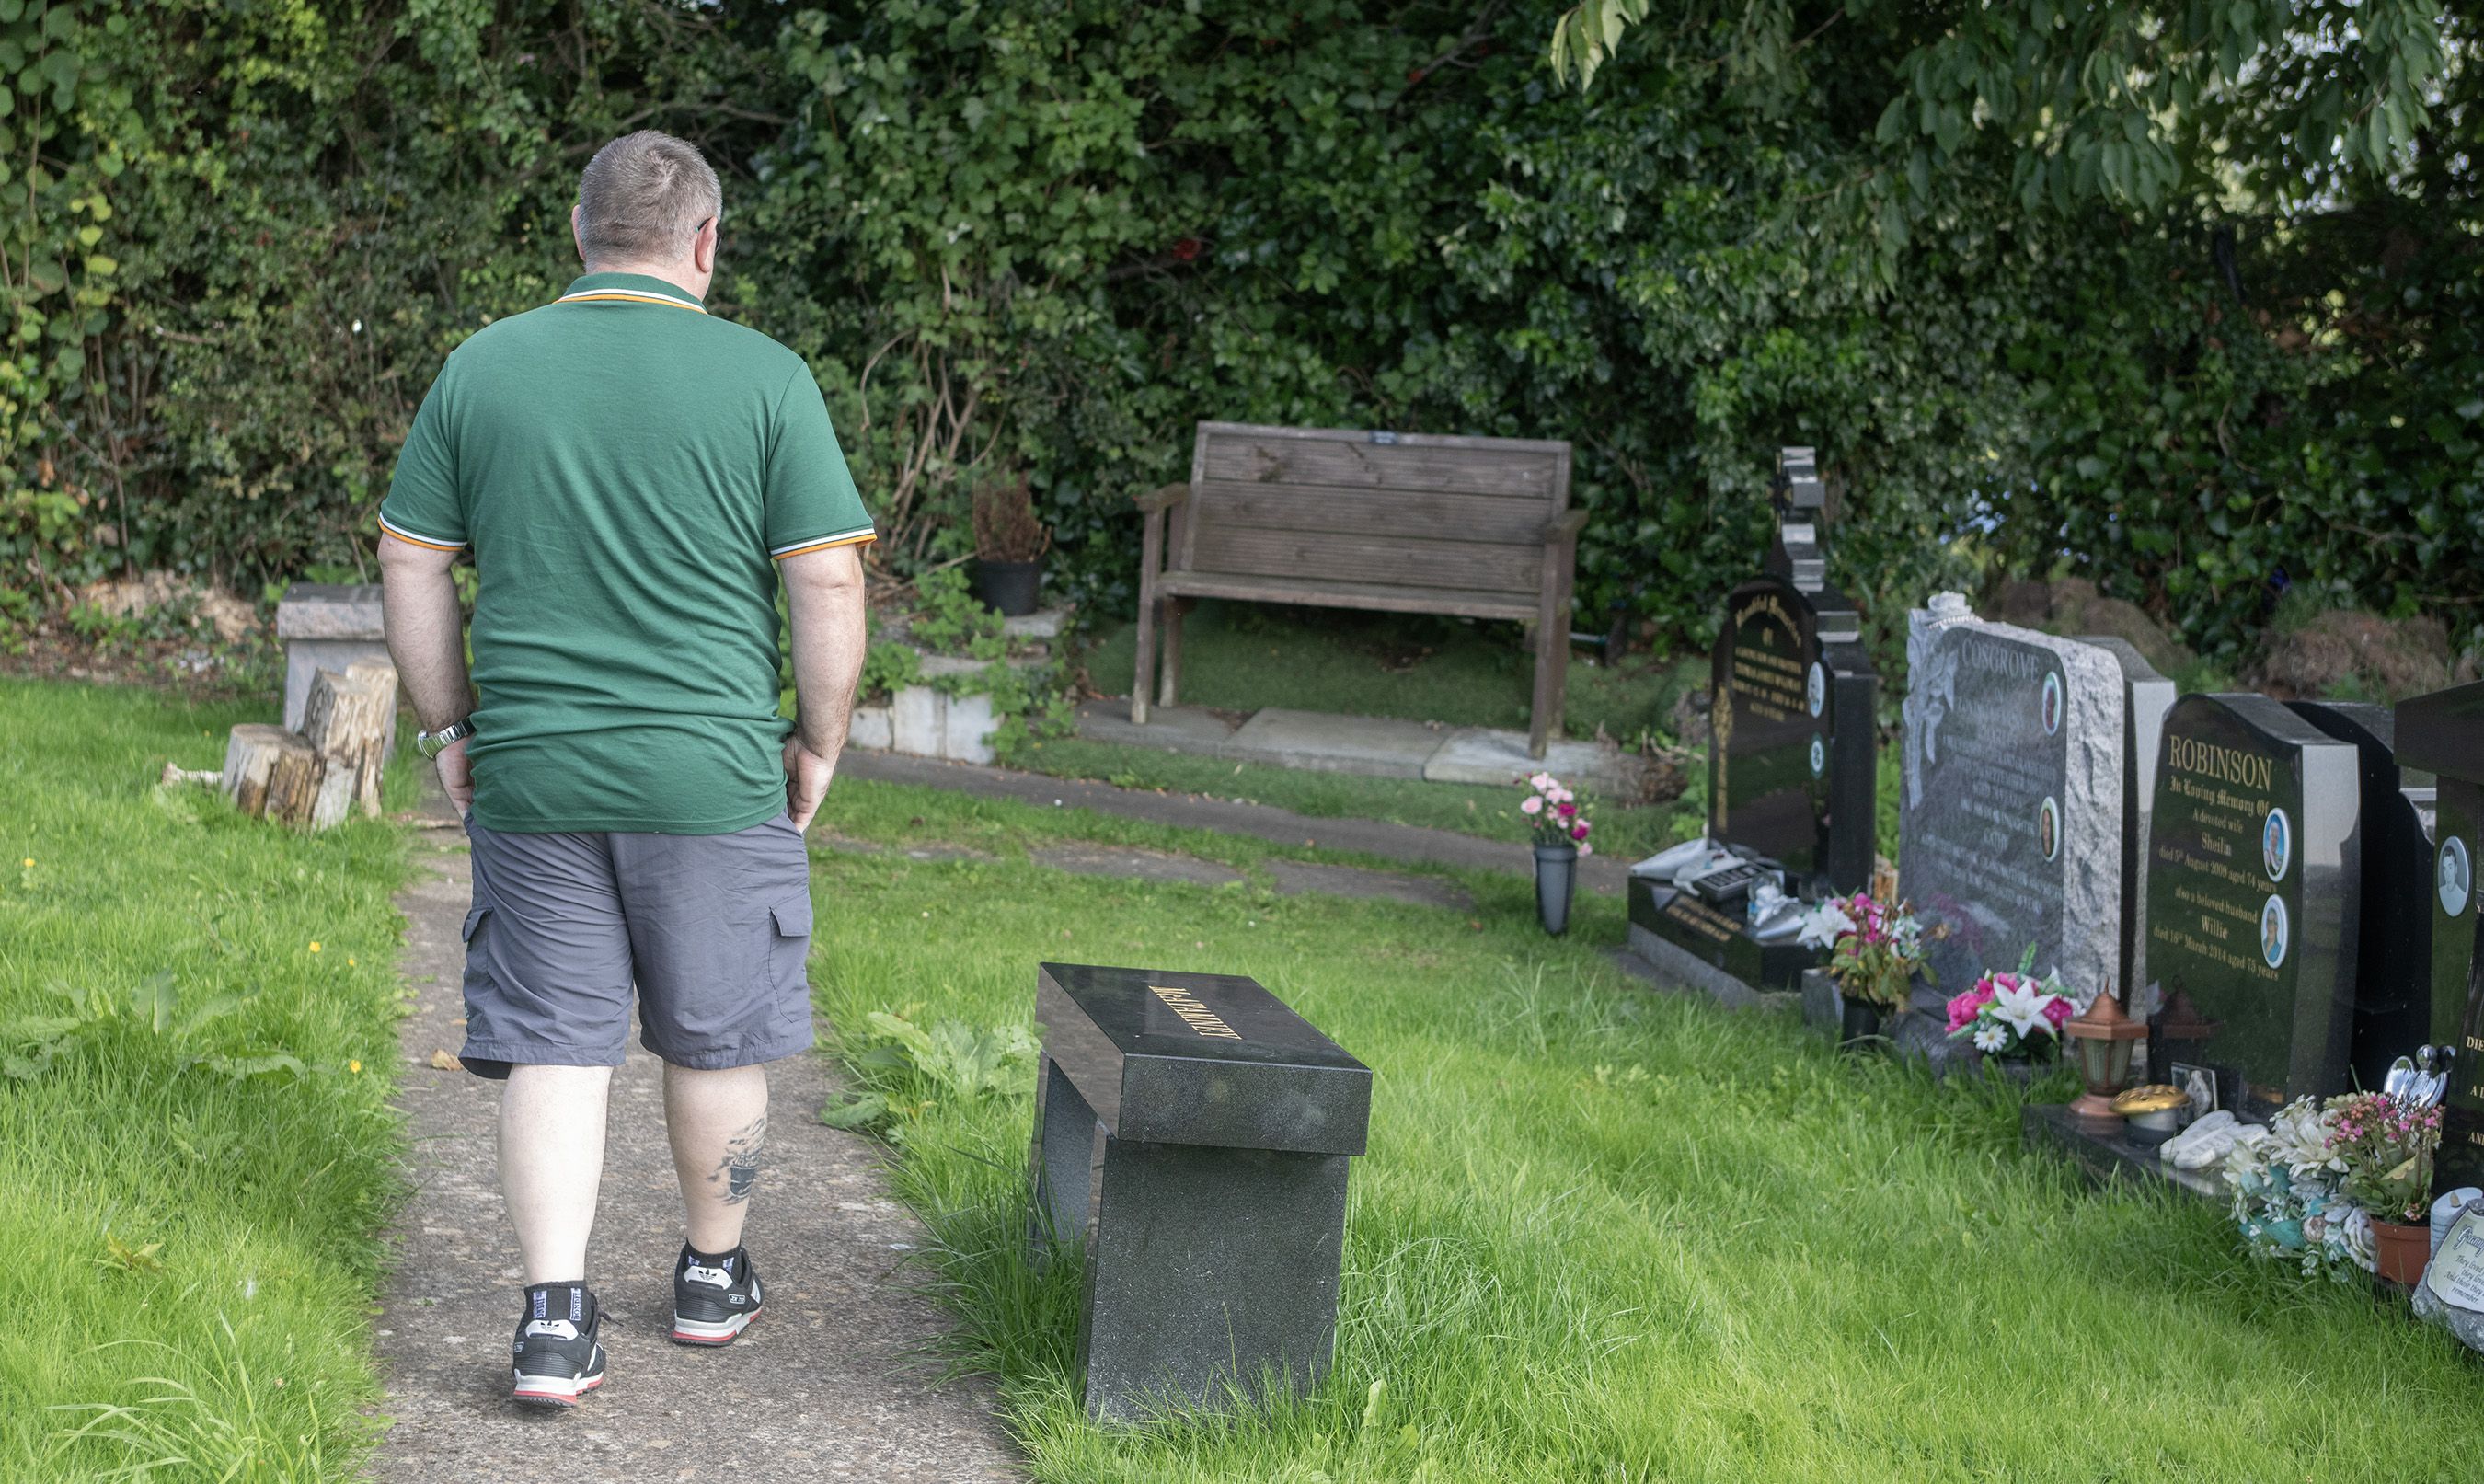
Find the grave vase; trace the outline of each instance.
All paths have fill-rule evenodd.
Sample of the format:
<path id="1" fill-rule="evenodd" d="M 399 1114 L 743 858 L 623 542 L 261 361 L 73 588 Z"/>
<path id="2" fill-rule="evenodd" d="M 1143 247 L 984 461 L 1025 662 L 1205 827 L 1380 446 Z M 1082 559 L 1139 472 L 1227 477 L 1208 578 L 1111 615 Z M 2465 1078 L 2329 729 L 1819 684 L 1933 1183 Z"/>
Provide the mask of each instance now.
<path id="1" fill-rule="evenodd" d="M 1847 994 L 1841 990 L 1839 995 L 1841 1007 L 1841 1049 L 1857 1050 L 1877 1039 L 1881 1033 L 1882 1008 L 1876 1003 Z"/>
<path id="2" fill-rule="evenodd" d="M 2376 1220 L 2371 1221 L 2376 1252 L 2376 1273 L 2383 1280 L 2411 1286 L 2422 1278 L 2430 1256 L 2430 1229 L 2428 1224 L 2404 1224 Z"/>
<path id="3" fill-rule="evenodd" d="M 1534 848 L 1536 878 L 1536 896 L 1541 925 L 1548 934 L 1560 935 L 1565 933 L 1575 890 L 1579 855 L 1575 844 L 1536 844 Z"/>

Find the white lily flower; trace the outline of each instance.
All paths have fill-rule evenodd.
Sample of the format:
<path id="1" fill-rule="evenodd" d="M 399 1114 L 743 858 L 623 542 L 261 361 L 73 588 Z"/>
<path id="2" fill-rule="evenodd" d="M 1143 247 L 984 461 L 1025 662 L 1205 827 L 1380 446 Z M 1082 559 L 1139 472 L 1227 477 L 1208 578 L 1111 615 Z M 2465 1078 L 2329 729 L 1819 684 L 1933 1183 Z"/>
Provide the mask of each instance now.
<path id="1" fill-rule="evenodd" d="M 2039 985 L 2021 982 L 1999 987 L 1990 1008 L 1993 1016 L 2007 1025 L 2024 1041 L 2030 1041 L 2038 1034 L 2053 1034 L 2053 1025 L 2044 1012 L 2044 1006 L 2053 996 Z"/>
<path id="2" fill-rule="evenodd" d="M 1856 931 L 1856 924 L 1834 901 L 1821 904 L 1805 916 L 1797 940 L 1801 946 L 1816 948 L 1832 948 L 1841 935 Z"/>

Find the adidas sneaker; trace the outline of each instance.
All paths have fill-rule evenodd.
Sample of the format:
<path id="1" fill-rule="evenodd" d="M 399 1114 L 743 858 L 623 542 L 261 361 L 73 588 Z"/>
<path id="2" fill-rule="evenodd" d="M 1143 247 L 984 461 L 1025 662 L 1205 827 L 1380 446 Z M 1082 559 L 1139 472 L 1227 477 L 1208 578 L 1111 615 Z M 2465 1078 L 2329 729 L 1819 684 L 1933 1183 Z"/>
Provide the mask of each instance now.
<path id="1" fill-rule="evenodd" d="M 606 1354 L 600 1343 L 600 1308 L 584 1283 L 558 1282 L 529 1285 L 526 1290 L 526 1309 L 513 1339 L 513 1399 L 532 1405 L 573 1407 L 582 1394 L 601 1386 L 606 1378 Z"/>
<path id="2" fill-rule="evenodd" d="M 699 1254 L 685 1245 L 677 1261 L 674 1283 L 675 1301 L 671 1339 L 682 1344 L 720 1346 L 733 1341 L 762 1310 L 763 1288 L 743 1248 L 716 1256 Z"/>

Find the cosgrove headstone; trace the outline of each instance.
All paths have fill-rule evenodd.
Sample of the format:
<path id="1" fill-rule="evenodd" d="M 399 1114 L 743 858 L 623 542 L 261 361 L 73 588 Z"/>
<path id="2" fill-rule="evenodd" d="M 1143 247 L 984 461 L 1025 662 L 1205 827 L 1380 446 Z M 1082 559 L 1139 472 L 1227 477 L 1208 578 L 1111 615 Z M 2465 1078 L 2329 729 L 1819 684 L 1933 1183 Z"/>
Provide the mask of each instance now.
<path id="1" fill-rule="evenodd" d="M 2341 1093 L 2348 1085 L 2362 913 L 2361 872 L 2364 854 L 2360 747 L 2323 732 L 2278 701 L 2257 694 L 2193 695 L 2177 700 L 2166 719 L 2151 827 L 2149 964 L 2163 994 L 2185 993 L 2216 1030 L 2201 1043 L 2223 1104 L 2248 1119 L 2264 1119 L 2294 1096 Z"/>
<path id="2" fill-rule="evenodd" d="M 1909 616 L 1909 690 L 1904 709 L 1901 887 L 1926 924 L 1949 929 L 1927 952 L 1934 985 L 1918 994 L 1918 1009 L 1932 1010 L 1987 971 L 2014 968 L 2032 945 L 2037 973 L 2056 972 L 2082 1000 L 2109 983 L 2119 993 L 2123 973 L 2130 685 L 2121 657 L 2108 647 L 1977 619 L 1958 594 L 1942 594 Z"/>
<path id="3" fill-rule="evenodd" d="M 2479 913 L 2478 864 L 2484 864 L 2484 682 L 2404 700 L 2395 709 L 2395 744 L 2400 766 L 2435 775 L 2436 794 L 2429 869 L 2423 886 L 2424 910 L 2430 918 L 2427 985 L 2432 1042 L 2451 1049 L 2449 1089 L 2444 1102 L 2444 1140 L 2436 1165 L 2435 1193 L 2484 1183 L 2484 913 Z"/>
<path id="4" fill-rule="evenodd" d="M 1866 889 L 1876 860 L 1876 677 L 1861 642 L 1859 615 L 1825 578 L 1825 493 L 1810 447 L 1786 447 L 1770 489 L 1777 526 L 1762 575 L 1733 589 L 1712 659 L 1709 841 L 1723 850 L 1784 874 L 1784 890 L 1799 899 Z M 1629 889 L 1632 946 L 1660 968 L 1724 994 L 1740 985 L 1788 990 L 1818 956 L 1783 931 L 1765 941 L 1755 936 L 1739 902 L 1712 904 L 1670 879 L 1634 875 Z"/>

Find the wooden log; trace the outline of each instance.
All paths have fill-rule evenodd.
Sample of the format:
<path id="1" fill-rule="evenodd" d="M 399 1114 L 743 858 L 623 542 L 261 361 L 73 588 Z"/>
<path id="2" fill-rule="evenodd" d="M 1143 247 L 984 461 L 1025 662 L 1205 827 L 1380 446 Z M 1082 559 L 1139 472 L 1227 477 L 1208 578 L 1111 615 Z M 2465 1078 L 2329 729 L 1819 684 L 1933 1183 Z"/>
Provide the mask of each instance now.
<path id="1" fill-rule="evenodd" d="M 388 744 L 393 727 L 397 679 L 392 666 L 378 661 L 358 661 L 340 673 L 321 669 L 313 679 L 305 707 L 303 738 L 320 758 L 321 769 L 315 791 L 317 802 L 308 820 L 315 829 L 329 827 L 357 806 L 365 817 L 378 817 L 380 810 L 379 789 Z"/>
<path id="2" fill-rule="evenodd" d="M 222 778 L 224 791 L 244 814 L 288 823 L 308 823 L 321 772 L 318 755 L 302 737 L 273 724 L 245 723 L 231 728 Z"/>

